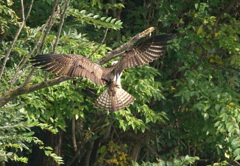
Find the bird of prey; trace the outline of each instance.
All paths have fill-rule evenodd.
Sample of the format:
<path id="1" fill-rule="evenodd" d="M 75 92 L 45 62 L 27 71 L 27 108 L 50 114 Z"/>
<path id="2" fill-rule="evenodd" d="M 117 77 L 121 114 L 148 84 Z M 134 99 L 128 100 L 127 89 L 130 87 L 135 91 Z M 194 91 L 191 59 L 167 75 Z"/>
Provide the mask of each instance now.
<path id="1" fill-rule="evenodd" d="M 120 81 L 123 70 L 130 67 L 139 66 L 151 62 L 157 58 L 164 53 L 166 44 L 167 45 L 171 43 L 167 42 L 175 37 L 172 35 L 159 35 L 147 39 L 144 41 L 131 47 L 123 53 L 119 61 L 114 63 L 109 67 L 104 67 L 99 64 L 94 62 L 87 58 L 81 55 L 67 54 L 50 54 L 36 55 L 32 60 L 33 66 L 39 66 L 48 72 L 60 75 L 74 77 L 81 77 L 86 78 L 95 83 L 99 85 L 106 85 L 106 90 L 95 100 L 95 105 L 100 108 L 114 112 L 124 108 L 132 103 L 135 99 L 134 97 L 124 90 L 122 89 Z"/>

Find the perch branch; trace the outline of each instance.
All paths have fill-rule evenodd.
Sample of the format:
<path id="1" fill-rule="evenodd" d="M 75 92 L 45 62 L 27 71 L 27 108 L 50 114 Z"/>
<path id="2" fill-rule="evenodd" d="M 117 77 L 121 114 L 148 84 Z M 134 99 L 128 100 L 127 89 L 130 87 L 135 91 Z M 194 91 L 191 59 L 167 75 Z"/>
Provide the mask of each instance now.
<path id="1" fill-rule="evenodd" d="M 51 86 L 55 85 L 64 81 L 72 79 L 69 77 L 56 77 L 58 78 L 51 79 L 45 82 L 45 81 L 32 85 L 27 85 L 25 86 L 21 85 L 7 91 L 0 99 L 0 108 L 6 104 L 6 103 L 20 95 L 30 93 L 34 91 L 38 90 Z"/>
<path id="2" fill-rule="evenodd" d="M 112 51 L 106 56 L 102 58 L 102 59 L 98 61 L 99 64 L 103 64 L 116 57 L 118 57 L 115 55 L 120 55 L 119 53 L 123 51 L 128 49 L 130 47 L 137 41 L 142 38 L 146 36 L 153 31 L 154 31 L 155 28 L 153 27 L 151 27 L 142 32 L 138 34 L 133 37 L 127 42 L 121 46 L 117 48 Z"/>

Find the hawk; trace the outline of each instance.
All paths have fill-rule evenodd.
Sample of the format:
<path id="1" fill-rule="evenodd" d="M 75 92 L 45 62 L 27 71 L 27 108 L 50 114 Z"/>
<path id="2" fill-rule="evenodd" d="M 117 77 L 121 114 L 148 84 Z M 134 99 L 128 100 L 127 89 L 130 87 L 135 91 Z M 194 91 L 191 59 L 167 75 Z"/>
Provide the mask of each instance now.
<path id="1" fill-rule="evenodd" d="M 79 77 L 86 78 L 95 83 L 99 85 L 106 85 L 106 90 L 96 99 L 95 104 L 98 108 L 100 108 L 111 111 L 117 111 L 124 108 L 132 103 L 135 99 L 134 97 L 121 88 L 121 80 L 122 71 L 127 68 L 131 67 L 138 66 L 151 62 L 157 58 L 164 53 L 166 44 L 167 45 L 172 43 L 167 42 L 175 37 L 172 35 L 159 35 L 150 38 L 130 48 L 123 53 L 119 61 L 115 62 L 109 67 L 104 67 L 99 64 L 94 62 L 87 58 L 81 55 L 67 54 L 50 54 L 36 55 L 32 60 L 33 66 L 39 66 L 48 72 L 60 75 L 74 77 Z"/>

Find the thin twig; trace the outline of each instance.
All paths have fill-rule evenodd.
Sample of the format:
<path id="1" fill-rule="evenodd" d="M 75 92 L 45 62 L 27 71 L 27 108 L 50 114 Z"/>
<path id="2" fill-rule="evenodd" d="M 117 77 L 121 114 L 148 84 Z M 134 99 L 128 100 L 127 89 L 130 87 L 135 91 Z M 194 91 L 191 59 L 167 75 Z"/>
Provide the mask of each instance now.
<path id="1" fill-rule="evenodd" d="M 55 53 L 56 47 L 58 44 L 59 40 L 63 25 L 65 20 L 65 16 L 67 9 L 69 5 L 70 0 L 66 0 L 65 5 L 65 6 L 64 10 L 61 16 L 61 20 L 58 31 L 57 37 L 55 41 L 53 49 L 53 53 Z"/>
<path id="2" fill-rule="evenodd" d="M 221 18 L 224 14 L 229 12 L 232 8 L 233 6 L 234 8 L 234 5 L 238 2 L 240 1 L 238 0 L 233 0 L 231 1 L 230 1 L 226 7 L 227 8 L 223 8 L 225 9 L 216 17 L 216 22 L 219 22 Z"/>
<path id="3" fill-rule="evenodd" d="M 21 0 L 22 14 L 22 23 L 21 25 L 16 33 L 16 34 L 10 46 L 10 47 L 7 52 L 5 58 L 3 62 L 2 67 L 0 71 L 0 78 L 1 78 L 4 72 L 6 64 L 9 58 L 11 52 L 13 48 L 13 47 L 15 44 L 20 34 L 20 33 L 25 25 L 25 18 L 24 9 L 24 5 L 23 0 Z"/>
<path id="4" fill-rule="evenodd" d="M 99 45 L 91 54 L 88 58 L 91 59 L 91 58 L 96 51 L 102 46 L 105 41 L 107 35 L 108 29 L 109 28 L 107 28 L 104 35 L 103 39 Z"/>
<path id="5" fill-rule="evenodd" d="M 31 78 L 32 74 L 33 75 L 35 68 L 32 68 L 32 69 L 24 83 L 23 86 L 25 86 L 30 82 Z"/>
<path id="6" fill-rule="evenodd" d="M 116 132 L 115 126 L 112 126 L 113 129 L 115 134 L 116 134 L 117 137 L 119 142 L 122 144 L 122 142 L 117 131 Z M 112 125 L 112 124 L 113 123 L 109 124 Z"/>
<path id="7" fill-rule="evenodd" d="M 209 66 L 220 68 L 226 70 L 230 72 L 233 72 L 237 74 L 240 74 L 240 70 L 239 69 L 227 66 L 223 66 L 214 64 L 212 64 Z"/>
<path id="8" fill-rule="evenodd" d="M 59 1 L 60 0 L 55 0 L 54 7 L 53 5 L 52 13 L 49 19 L 50 20 L 44 36 L 42 42 L 42 43 L 40 47 L 40 54 L 42 52 L 45 41 L 53 25 L 56 18 L 54 18 L 54 15 L 57 13 L 56 9 L 58 5 Z"/>
<path id="9" fill-rule="evenodd" d="M 240 166 L 240 163 L 238 161 L 234 160 L 232 161 L 239 166 Z"/>
<path id="10" fill-rule="evenodd" d="M 18 72 L 18 74 L 15 73 L 14 77 L 11 81 L 10 90 L 12 88 L 13 84 L 12 83 L 19 79 L 20 79 L 21 76 L 25 73 L 26 73 L 26 71 L 32 66 L 30 65 L 26 66 L 23 70 L 20 71 L 22 72 Z"/>
<path id="11" fill-rule="evenodd" d="M 32 8 L 33 4 L 35 0 L 32 0 L 30 4 L 28 12 L 26 16 L 26 21 L 30 15 Z"/>
<path id="12" fill-rule="evenodd" d="M 16 82 L 17 78 L 16 79 L 17 75 L 19 77 L 21 74 L 19 72 L 23 67 L 32 55 L 34 54 L 35 50 L 37 50 L 36 52 L 40 51 L 39 50 L 39 44 L 42 42 L 40 42 L 44 33 L 45 33 L 44 30 L 49 22 L 50 21 L 50 17 L 46 22 L 40 29 L 41 31 L 42 29 L 42 31 L 38 39 L 37 40 L 35 45 L 31 52 L 20 61 L 17 67 L 17 70 L 14 75 L 11 81 L 10 89 L 11 87 L 12 89 L 13 84 Z"/>
<path id="13" fill-rule="evenodd" d="M 45 33 L 40 47 L 40 51 L 38 52 L 42 53 L 44 44 L 47 37 L 56 19 L 54 16 L 58 13 L 58 8 L 56 11 L 56 9 L 58 6 L 59 0 L 55 0 L 54 7 L 53 5 L 52 13 L 49 19 L 50 20 L 47 28 Z M 48 74 L 49 76 L 48 72 L 45 76 L 45 81 L 49 80 L 48 79 Z"/>

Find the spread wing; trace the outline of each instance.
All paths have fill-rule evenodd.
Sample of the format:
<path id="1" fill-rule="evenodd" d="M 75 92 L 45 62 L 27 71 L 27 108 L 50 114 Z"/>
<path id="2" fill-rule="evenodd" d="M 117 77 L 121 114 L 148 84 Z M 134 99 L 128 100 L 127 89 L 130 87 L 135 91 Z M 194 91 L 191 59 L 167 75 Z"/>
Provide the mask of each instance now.
<path id="1" fill-rule="evenodd" d="M 167 42 L 175 37 L 173 36 L 175 35 L 159 35 L 148 39 L 143 42 L 139 44 L 127 51 L 125 53 L 120 60 L 116 65 L 116 68 L 120 71 L 130 67 L 138 66 L 151 62 L 156 59 L 163 54 L 165 50 L 165 46 L 170 44 L 172 44 Z"/>
<path id="2" fill-rule="evenodd" d="M 101 79 L 102 77 L 103 72 L 104 68 L 98 64 L 93 62 L 85 57 L 81 55 L 65 54 L 45 54 L 41 55 L 38 55 L 31 59 L 33 64 L 34 62 L 34 66 L 41 66 L 41 69 L 43 69 L 51 73 L 53 73 L 59 75 L 74 77 L 81 77 L 86 78 L 95 83 L 99 85 L 104 85 L 105 81 Z"/>

